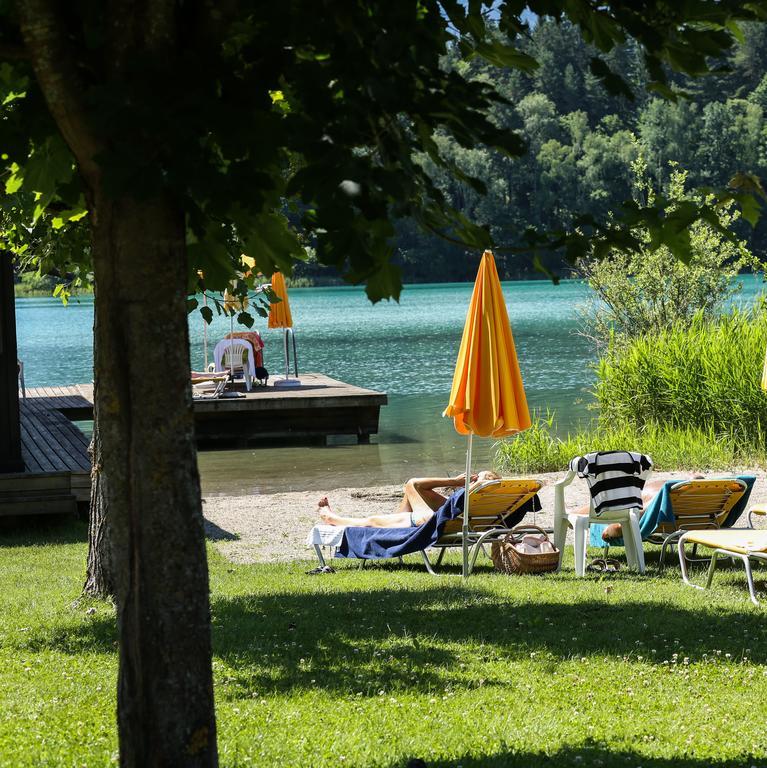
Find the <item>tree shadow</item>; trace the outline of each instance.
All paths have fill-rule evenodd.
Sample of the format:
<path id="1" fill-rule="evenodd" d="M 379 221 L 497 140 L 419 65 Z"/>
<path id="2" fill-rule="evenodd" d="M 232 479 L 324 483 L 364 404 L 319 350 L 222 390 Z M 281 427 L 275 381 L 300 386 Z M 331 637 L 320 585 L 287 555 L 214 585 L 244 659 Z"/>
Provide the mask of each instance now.
<path id="1" fill-rule="evenodd" d="M 213 541 L 232 541 L 239 540 L 240 536 L 224 529 L 207 519 L 204 519 L 204 529 L 206 538 Z"/>
<path id="2" fill-rule="evenodd" d="M 253 690 L 281 693 L 296 689 L 318 689 L 347 694 L 375 695 L 385 677 L 387 687 L 427 693 L 437 687 L 474 685 L 461 666 L 461 649 L 469 644 L 484 646 L 495 661 L 512 662 L 531 659 L 531 653 L 554 668 L 558 662 L 587 657 L 623 658 L 657 666 L 714 660 L 718 656 L 738 660 L 749 646 L 748 658 L 756 665 L 767 662 L 763 614 L 721 608 L 693 610 L 655 601 L 624 602 L 608 599 L 534 602 L 517 595 L 457 586 L 439 586 L 421 589 L 284 593 L 213 599 L 213 651 L 231 666 L 229 693 L 250 697 Z M 490 679 L 481 683 L 488 687 L 496 684 Z"/>
<path id="3" fill-rule="evenodd" d="M 608 745 L 589 740 L 582 745 L 564 748 L 553 752 L 516 751 L 511 749 L 479 755 L 471 754 L 445 760 L 424 760 L 417 758 L 390 763 L 388 768 L 533 768 L 555 766 L 599 766 L 603 768 L 687 768 L 746 768 L 764 763 L 764 756 L 754 757 L 744 757 L 736 760 L 728 759 L 697 758 L 685 756 L 663 757 L 652 757 L 634 750 L 613 750 Z"/>
<path id="4" fill-rule="evenodd" d="M 67 516 L 57 515 L 43 515 L 39 516 L 10 517 L 0 519 L 0 548 L 25 547 L 46 544 L 64 544 L 79 543 L 87 541 L 87 522 Z"/>
<path id="5" fill-rule="evenodd" d="M 19 638 L 15 646 L 20 650 L 37 653 L 51 651 L 64 654 L 77 655 L 85 653 L 111 654 L 116 652 L 118 635 L 114 616 L 96 615 L 87 617 L 73 616 L 72 623 L 62 626 L 42 627 Z"/>

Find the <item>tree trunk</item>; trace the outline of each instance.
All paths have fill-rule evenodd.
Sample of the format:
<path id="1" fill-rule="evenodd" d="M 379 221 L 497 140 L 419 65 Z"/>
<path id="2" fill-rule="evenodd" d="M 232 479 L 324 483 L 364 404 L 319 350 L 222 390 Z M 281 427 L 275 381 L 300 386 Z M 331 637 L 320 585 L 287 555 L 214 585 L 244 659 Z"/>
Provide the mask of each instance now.
<path id="1" fill-rule="evenodd" d="M 109 472 L 104 494 L 109 514 L 109 533 L 114 570 L 120 640 L 118 696 L 118 723 L 121 765 L 142 768 L 149 766 L 216 766 L 217 758 L 211 663 L 208 578 L 191 403 L 189 348 L 186 307 L 187 275 L 183 213 L 167 200 L 112 199 L 97 194 L 91 214 L 95 276 L 99 297 L 95 304 L 94 353 L 98 382 L 95 399 L 102 462 Z"/>
<path id="2" fill-rule="evenodd" d="M 89 515 L 88 544 L 88 552 L 85 583 L 83 589 L 83 594 L 95 598 L 106 599 L 115 597 L 114 572 L 107 514 L 106 492 L 105 488 L 106 480 L 103 470 L 101 451 L 98 414 L 94 411 L 93 435 L 89 450 L 91 461 L 91 491 Z"/>

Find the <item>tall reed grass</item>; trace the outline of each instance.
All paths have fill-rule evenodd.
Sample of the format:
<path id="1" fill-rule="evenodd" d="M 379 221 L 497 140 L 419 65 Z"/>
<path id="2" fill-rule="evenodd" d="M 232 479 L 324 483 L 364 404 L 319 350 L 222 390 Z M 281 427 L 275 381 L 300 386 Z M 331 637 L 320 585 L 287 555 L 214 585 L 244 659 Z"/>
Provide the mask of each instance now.
<path id="1" fill-rule="evenodd" d="M 599 406 L 601 424 L 628 425 L 643 430 L 653 425 L 677 428 L 710 431 L 719 436 L 728 436 L 754 446 L 764 446 L 767 423 L 767 394 L 759 388 L 767 340 L 767 313 L 758 308 L 747 312 L 735 311 L 712 322 L 697 318 L 690 327 L 671 327 L 654 335 L 641 337 L 624 345 L 613 345 L 598 364 L 595 393 Z"/>
<path id="2" fill-rule="evenodd" d="M 767 452 L 764 448 L 745 443 L 730 434 L 718 434 L 711 428 L 675 427 L 651 423 L 640 430 L 629 424 L 610 425 L 597 422 L 593 428 L 580 430 L 563 438 L 557 436 L 553 413 L 544 417 L 536 413 L 531 429 L 496 444 L 495 465 L 500 472 L 519 474 L 565 470 L 571 458 L 591 451 L 632 450 L 651 456 L 657 471 L 691 470 L 730 470 L 747 467 L 767 467 Z"/>
<path id="3" fill-rule="evenodd" d="M 762 305 L 748 312 L 736 311 L 710 322 L 698 317 L 689 327 L 674 326 L 653 335 L 613 344 L 596 366 L 597 380 L 595 391 L 600 415 L 593 425 L 561 439 L 556 433 L 553 414 L 536 414 L 532 428 L 497 445 L 496 464 L 501 471 L 521 473 L 563 470 L 572 457 L 591 451 L 623 449 L 636 450 L 651 456 L 657 469 L 729 469 L 767 465 L 767 394 L 760 387 L 767 337 L 767 313 Z"/>

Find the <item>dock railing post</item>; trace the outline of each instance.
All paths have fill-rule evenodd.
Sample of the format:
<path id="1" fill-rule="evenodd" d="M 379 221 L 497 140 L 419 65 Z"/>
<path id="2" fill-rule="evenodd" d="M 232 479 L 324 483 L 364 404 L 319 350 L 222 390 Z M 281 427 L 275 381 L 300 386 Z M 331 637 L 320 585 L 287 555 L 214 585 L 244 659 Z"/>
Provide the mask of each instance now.
<path id="1" fill-rule="evenodd" d="M 10 253 L 0 251 L 0 473 L 24 472 L 24 463 L 22 458 L 19 402 L 19 374 L 17 350 L 13 267 Z"/>

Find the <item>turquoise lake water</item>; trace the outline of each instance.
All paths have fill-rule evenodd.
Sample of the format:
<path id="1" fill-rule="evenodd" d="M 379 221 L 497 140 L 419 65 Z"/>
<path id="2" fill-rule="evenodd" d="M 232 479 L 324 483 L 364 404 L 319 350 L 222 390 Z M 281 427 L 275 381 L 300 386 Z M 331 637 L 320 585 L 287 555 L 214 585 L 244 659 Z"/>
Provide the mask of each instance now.
<path id="1" fill-rule="evenodd" d="M 381 409 L 380 430 L 370 446 L 340 443 L 326 447 L 284 447 L 200 452 L 200 465 L 205 493 L 250 493 L 398 483 L 414 475 L 463 471 L 466 441 L 454 431 L 451 420 L 442 418 L 473 284 L 406 285 L 400 301 L 371 305 L 361 289 L 349 287 L 297 289 L 289 293 L 298 347 L 299 371 L 318 371 L 340 380 L 388 393 L 390 403 Z M 546 281 L 517 281 L 502 284 L 530 408 L 555 410 L 560 430 L 566 431 L 591 418 L 589 388 L 593 378 L 589 367 L 595 356 L 590 344 L 577 334 L 576 308 L 586 300 L 589 289 L 579 281 L 562 281 L 557 287 Z M 26 382 L 29 387 L 88 382 L 92 380 L 92 299 L 84 298 L 65 307 L 54 298 L 27 298 L 16 300 L 19 355 L 25 365 Z M 284 369 L 281 331 L 266 329 L 266 321 L 258 317 L 255 326 L 265 339 L 265 364 L 273 376 Z M 203 325 L 199 314 L 190 315 L 192 367 L 203 367 Z M 751 304 L 764 287 L 761 279 L 746 276 L 737 304 Z M 475 440 L 475 467 L 488 466 L 491 460 L 493 440 Z M 209 328 L 210 349 L 229 329 L 229 320 L 218 316 Z"/>

